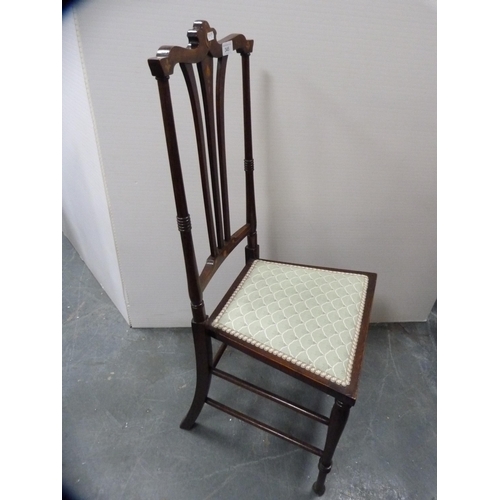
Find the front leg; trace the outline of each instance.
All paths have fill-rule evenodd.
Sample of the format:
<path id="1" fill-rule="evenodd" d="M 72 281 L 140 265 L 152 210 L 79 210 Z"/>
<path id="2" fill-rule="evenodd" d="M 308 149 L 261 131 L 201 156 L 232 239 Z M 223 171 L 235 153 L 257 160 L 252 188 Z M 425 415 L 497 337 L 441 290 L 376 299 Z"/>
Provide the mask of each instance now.
<path id="1" fill-rule="evenodd" d="M 332 458 L 348 418 L 351 406 L 341 401 L 336 400 L 331 412 L 325 446 L 318 465 L 319 471 L 317 480 L 313 485 L 313 490 L 318 496 L 322 496 L 325 491 L 325 481 L 327 474 L 331 471 L 332 465 Z"/>

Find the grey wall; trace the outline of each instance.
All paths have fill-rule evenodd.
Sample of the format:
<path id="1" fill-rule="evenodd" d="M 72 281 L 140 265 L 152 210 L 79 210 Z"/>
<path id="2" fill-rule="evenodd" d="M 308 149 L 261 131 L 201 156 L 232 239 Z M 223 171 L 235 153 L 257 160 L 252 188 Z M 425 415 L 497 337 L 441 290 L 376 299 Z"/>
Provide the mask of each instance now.
<path id="1" fill-rule="evenodd" d="M 62 201 L 63 215 L 62 225 L 64 232 L 101 285 L 108 294 L 122 314 L 128 319 L 126 304 L 118 262 L 118 256 L 113 234 L 109 200 L 106 193 L 105 178 L 103 171 L 91 101 L 89 97 L 85 67 L 80 51 L 79 34 L 71 13 L 63 18 L 62 41 L 63 48 L 62 115 L 63 120 L 62 155 L 63 162 L 62 179 L 63 197 Z"/>
<path id="2" fill-rule="evenodd" d="M 85 210 L 64 213 L 73 226 L 107 226 L 106 235 L 113 238 L 117 257 L 107 261 L 109 289 L 122 290 L 122 299 L 112 296 L 133 326 L 187 326 L 190 317 L 156 85 L 146 63 L 161 44 L 187 45 L 185 34 L 195 19 L 207 19 L 221 37 L 236 31 L 256 40 L 251 61 L 255 167 L 261 253 L 263 258 L 377 272 L 379 276 L 372 321 L 425 321 L 436 297 L 436 6 L 429 1 L 254 1 L 243 10 L 238 2 L 88 0 L 75 5 L 76 29 L 100 153 L 101 187 L 94 187 L 107 195 L 109 221 L 102 220 L 103 214 Z M 175 73 L 172 83 L 180 102 L 176 116 L 182 147 L 192 135 L 192 127 L 178 112 L 187 101 L 180 74 Z M 240 146 L 228 150 L 228 157 L 238 176 L 242 172 L 242 151 Z M 235 140 L 242 139 L 234 129 L 242 117 L 239 108 L 228 116 L 228 134 Z M 207 303 L 212 306 L 227 283 L 222 278 L 209 289 Z M 190 207 L 195 229 L 204 230 L 199 203 Z M 194 170 L 186 172 L 187 182 L 193 181 L 192 194 L 197 194 L 199 182 Z M 241 252 L 227 264 L 234 273 L 242 263 Z M 231 181 L 241 199 L 244 187 L 234 174 Z M 94 167 L 85 157 L 77 166 L 83 172 Z M 195 165 L 194 152 L 184 152 L 186 165 Z M 228 87 L 228 101 L 235 99 L 237 87 Z M 67 59 L 79 56 L 75 49 L 67 46 Z M 228 71 L 239 73 L 238 63 L 230 63 Z M 204 244 L 198 260 L 201 265 L 206 253 Z M 243 222 L 243 210 L 237 212 L 237 222 Z"/>

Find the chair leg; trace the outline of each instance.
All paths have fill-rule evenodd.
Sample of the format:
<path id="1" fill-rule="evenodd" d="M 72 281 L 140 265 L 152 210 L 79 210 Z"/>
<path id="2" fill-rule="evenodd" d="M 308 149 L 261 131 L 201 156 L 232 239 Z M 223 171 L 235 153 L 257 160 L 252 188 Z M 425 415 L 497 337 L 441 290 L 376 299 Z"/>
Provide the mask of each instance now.
<path id="1" fill-rule="evenodd" d="M 211 338 L 205 332 L 203 325 L 192 322 L 193 336 L 195 349 L 196 367 L 196 387 L 194 397 L 190 408 L 180 425 L 181 429 L 189 430 L 193 427 L 203 407 L 207 397 L 210 385 L 211 379 L 212 351 L 212 345 Z"/>
<path id="2" fill-rule="evenodd" d="M 325 446 L 318 465 L 319 471 L 317 479 L 313 486 L 313 490 L 318 496 L 322 496 L 325 491 L 325 481 L 327 474 L 331 471 L 332 465 L 332 458 L 348 418 L 351 406 L 348 405 L 342 401 L 336 400 L 330 416 L 330 422 L 328 428 Z"/>

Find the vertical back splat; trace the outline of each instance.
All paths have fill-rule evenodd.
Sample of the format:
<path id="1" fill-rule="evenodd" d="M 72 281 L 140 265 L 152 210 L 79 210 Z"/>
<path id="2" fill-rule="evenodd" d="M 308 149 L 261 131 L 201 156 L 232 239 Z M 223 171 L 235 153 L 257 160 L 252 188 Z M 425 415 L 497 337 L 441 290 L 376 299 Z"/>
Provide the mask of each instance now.
<path id="1" fill-rule="evenodd" d="M 200 83 L 201 92 L 203 100 L 208 147 L 208 152 L 211 178 L 215 220 L 217 244 L 218 249 L 222 249 L 223 243 L 221 204 L 219 173 L 217 159 L 215 123 L 214 106 L 213 81 L 213 58 L 207 57 L 197 64 Z"/>
<path id="2" fill-rule="evenodd" d="M 221 181 L 222 207 L 224 230 L 224 240 L 229 241 L 231 236 L 230 227 L 229 202 L 228 195 L 227 170 L 226 163 L 225 134 L 224 109 L 224 97 L 225 79 L 228 56 L 224 56 L 218 59 L 216 83 L 216 102 L 217 134 L 219 157 L 219 162 Z"/>
<path id="3" fill-rule="evenodd" d="M 210 251 L 211 256 L 215 258 L 217 254 L 217 246 L 215 238 L 214 221 L 208 172 L 207 167 L 205 138 L 204 136 L 203 123 L 197 86 L 192 64 L 180 64 L 186 83 L 191 104 L 195 129 L 202 187 L 203 197 Z"/>

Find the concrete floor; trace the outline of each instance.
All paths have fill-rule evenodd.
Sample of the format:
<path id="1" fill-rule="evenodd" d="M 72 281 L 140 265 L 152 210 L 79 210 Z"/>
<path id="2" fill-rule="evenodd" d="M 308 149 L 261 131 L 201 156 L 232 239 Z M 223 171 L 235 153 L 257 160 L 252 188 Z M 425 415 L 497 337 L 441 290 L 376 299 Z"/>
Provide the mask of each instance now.
<path id="1" fill-rule="evenodd" d="M 194 353 L 189 329 L 130 329 L 67 239 L 63 236 L 63 487 L 66 497 L 76 500 L 181 500 L 310 499 L 317 498 L 311 490 L 317 471 L 317 457 L 207 406 L 203 409 L 194 430 L 182 431 L 178 426 L 190 404 L 194 387 Z M 435 499 L 437 487 L 436 470 L 436 313 L 434 309 L 428 323 L 382 324 L 371 325 L 358 398 L 335 454 L 333 468 L 327 479 L 325 499 Z M 212 396 L 285 430 L 294 429 L 294 434 L 320 447 L 324 443 L 325 427 L 215 378 Z M 303 384 L 259 365 L 234 350 L 227 350 L 219 366 L 328 415 L 332 398 L 310 390 Z"/>

